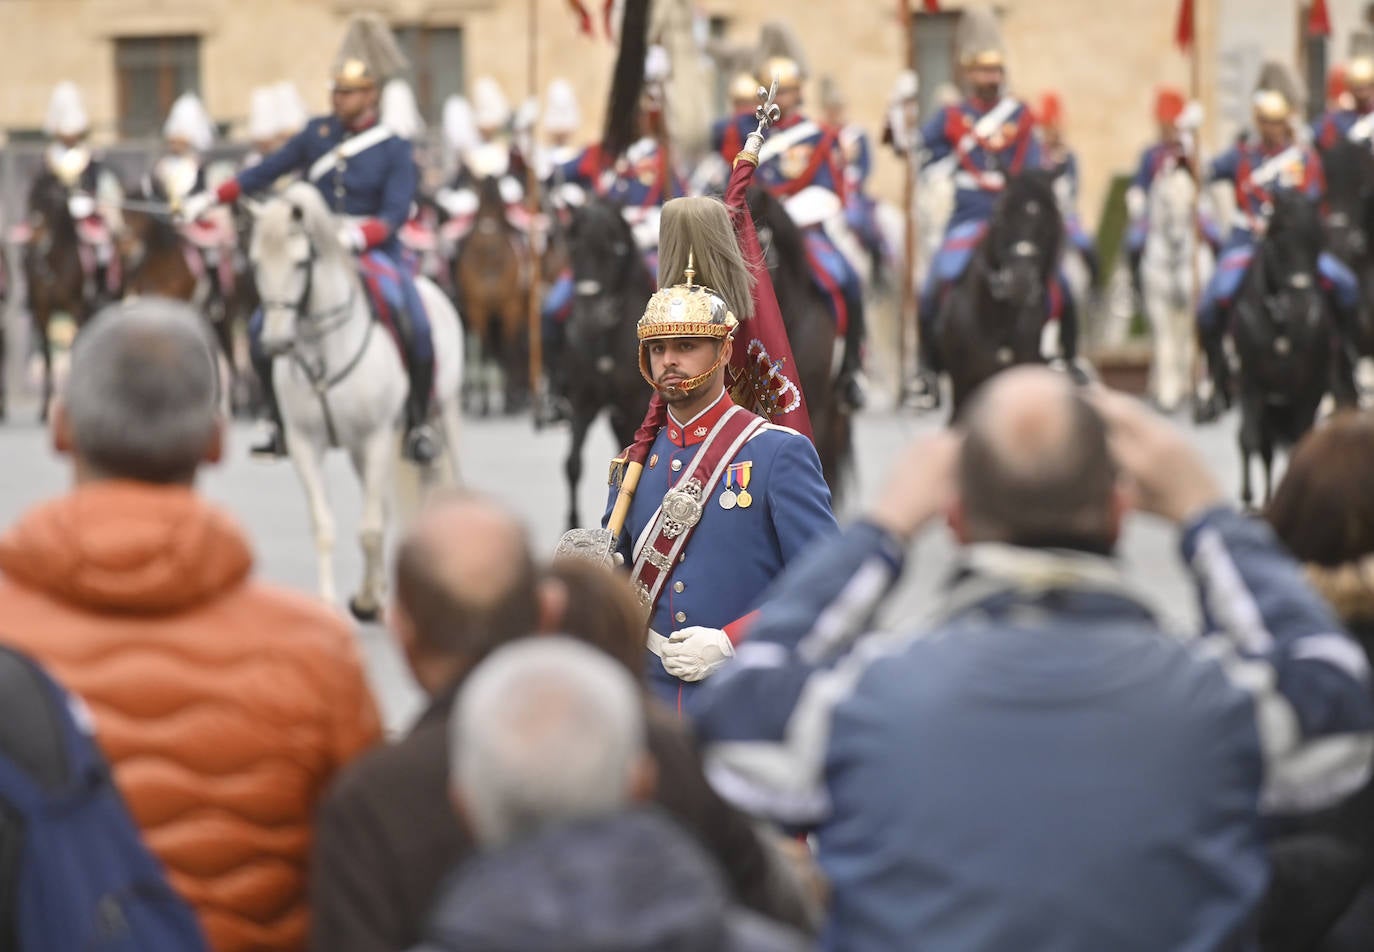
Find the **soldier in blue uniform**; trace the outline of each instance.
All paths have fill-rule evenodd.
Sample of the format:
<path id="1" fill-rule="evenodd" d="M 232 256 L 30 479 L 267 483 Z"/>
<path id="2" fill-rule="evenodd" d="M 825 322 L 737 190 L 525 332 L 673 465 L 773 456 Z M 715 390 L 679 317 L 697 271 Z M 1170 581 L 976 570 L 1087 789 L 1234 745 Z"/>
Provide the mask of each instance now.
<path id="1" fill-rule="evenodd" d="M 406 454 L 419 463 L 433 460 L 438 445 L 427 423 L 434 368 L 434 356 L 428 321 L 409 269 L 403 265 L 397 230 L 408 220 L 419 182 L 411 143 L 378 122 L 379 86 L 406 67 L 404 58 L 384 22 L 373 14 L 354 17 L 334 69 L 332 115 L 314 118 L 283 147 L 210 193 L 198 193 L 185 200 L 183 211 L 188 219 L 196 218 L 215 203 L 234 201 L 240 194 L 266 190 L 284 174 L 299 170 L 315 183 L 334 212 L 342 217 L 340 241 L 360 256 L 360 266 L 371 284 L 379 289 L 392 309 L 405 354 L 410 383 L 406 412 Z M 259 313 L 250 326 L 254 364 L 263 383 L 276 429 L 265 444 L 254 448 L 254 454 L 284 456 L 281 422 L 271 384 L 271 363 L 256 344 L 262 318 Z"/>
<path id="2" fill-rule="evenodd" d="M 1331 149 L 1342 138 L 1361 143 L 1374 150 L 1374 56 L 1363 54 L 1353 58 L 1344 69 L 1344 81 L 1349 101 L 1343 104 L 1339 103 L 1325 113 L 1312 125 L 1312 139 L 1321 149 Z"/>
<path id="3" fill-rule="evenodd" d="M 1293 123 L 1300 96 L 1296 82 L 1280 63 L 1265 64 L 1254 99 L 1255 132 L 1215 159 L 1208 170 L 1207 182 L 1226 181 L 1234 184 L 1235 218 L 1221 257 L 1199 303 L 1198 328 L 1216 389 L 1199 411 L 1200 420 L 1215 419 L 1226 401 L 1230 383 L 1222 346 L 1230 304 L 1238 290 L 1266 224 L 1273 194 L 1281 190 L 1296 190 L 1318 203 L 1324 195 L 1324 179 L 1317 151 L 1298 138 Z M 1323 250 L 1318 260 L 1319 278 L 1343 324 L 1358 305 L 1359 288 L 1353 273 L 1335 256 Z"/>
<path id="4" fill-rule="evenodd" d="M 782 114 L 760 152 L 756 182 L 782 201 L 792 219 L 802 229 L 814 281 L 826 295 L 845 343 L 838 381 L 842 398 L 854 409 L 865 402 L 859 382 L 865 333 L 861 279 L 853 264 L 836 244 L 834 233 L 849 229 L 845 219 L 846 185 L 846 162 L 840 144 L 840 130 L 809 119 L 802 114 L 804 76 L 800 63 L 792 57 L 776 56 L 768 59 L 758 79 L 762 87 L 778 81 L 776 102 Z M 753 128 L 748 116 L 737 119 L 748 129 Z"/>
<path id="5" fill-rule="evenodd" d="M 873 149 L 871 137 L 861 124 L 849 121 L 847 114 L 847 101 L 838 84 L 830 76 L 822 79 L 821 99 L 826 124 L 837 131 L 837 143 L 844 171 L 846 223 L 872 260 L 875 271 L 882 267 L 887 252 L 877 220 L 877 201 L 866 191 L 873 169 Z"/>
<path id="6" fill-rule="evenodd" d="M 921 129 L 925 165 L 956 157 L 955 200 L 942 245 L 935 255 L 921 295 L 919 317 L 921 326 L 918 375 L 912 386 L 913 402 L 928 408 L 939 404 L 939 385 L 930 342 L 934 334 L 941 292 L 963 274 L 988 224 L 1008 178 L 1042 166 L 1041 150 L 1029 107 L 1005 91 L 1005 61 L 1000 33 L 994 13 L 983 8 L 968 8 L 959 22 L 959 56 L 970 94 L 963 102 L 940 109 Z M 1061 315 L 1061 344 L 1066 360 L 1073 361 L 1077 330 L 1066 294 Z"/>
<path id="7" fill-rule="evenodd" d="M 627 565 L 660 561 L 648 632 L 649 679 L 655 693 L 680 710 L 689 705 L 697 685 L 733 656 L 733 644 L 746 635 L 751 611 L 773 579 L 815 541 L 838 531 L 815 447 L 804 435 L 769 423 L 733 403 L 724 383 L 737 323 L 731 308 L 752 309 L 749 277 L 723 205 L 713 198 L 697 197 L 670 202 L 663 215 L 663 246 L 691 259 L 685 275 L 659 274 L 662 289 L 654 295 L 638 325 L 641 372 L 668 404 L 667 420 L 656 437 L 632 501 L 618 548 Z M 673 513 L 671 496 L 685 487 L 698 501 L 696 518 L 685 529 L 660 522 L 659 515 Z M 661 533 L 686 542 L 674 555 L 649 557 Z M 613 465 L 606 524 L 619 492 L 620 467 Z M 743 441 L 732 454 L 726 449 L 726 438 Z M 646 577 L 633 570 L 632 579 L 641 584 Z M 701 471 L 710 474 L 689 485 Z M 669 287 L 676 276 L 685 280 Z"/>

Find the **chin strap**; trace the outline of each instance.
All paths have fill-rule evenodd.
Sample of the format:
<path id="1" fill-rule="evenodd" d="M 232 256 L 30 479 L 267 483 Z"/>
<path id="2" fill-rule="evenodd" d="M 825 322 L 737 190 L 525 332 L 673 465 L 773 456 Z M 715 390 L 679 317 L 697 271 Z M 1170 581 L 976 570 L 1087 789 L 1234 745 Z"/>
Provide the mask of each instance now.
<path id="1" fill-rule="evenodd" d="M 707 371 L 684 381 L 671 389 L 679 392 L 690 393 L 706 382 L 724 365 L 726 350 L 723 340 L 716 359 Z M 639 364 L 642 377 L 661 395 L 664 391 L 655 381 L 650 371 L 647 341 L 640 346 Z"/>

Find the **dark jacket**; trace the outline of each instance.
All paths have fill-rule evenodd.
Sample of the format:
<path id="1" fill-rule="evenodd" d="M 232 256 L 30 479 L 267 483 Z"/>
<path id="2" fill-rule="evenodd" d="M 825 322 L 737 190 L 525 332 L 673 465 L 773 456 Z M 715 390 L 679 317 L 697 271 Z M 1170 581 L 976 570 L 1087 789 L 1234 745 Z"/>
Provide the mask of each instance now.
<path id="1" fill-rule="evenodd" d="M 547 830 L 495 852 L 472 857 L 445 883 L 424 943 L 414 952 L 800 952 L 809 946 L 801 936 L 731 904 L 721 872 L 678 825 L 656 810 L 639 810 Z"/>
<path id="2" fill-rule="evenodd" d="M 455 818 L 447 793 L 449 757 L 447 723 L 457 686 L 440 697 L 400 742 L 367 753 L 342 774 L 325 801 L 318 819 L 311 880 L 312 948 L 321 952 L 397 952 L 418 943 L 442 879 L 473 850 L 472 841 Z M 707 785 L 692 738 L 673 716 L 655 704 L 650 706 L 649 744 L 658 766 L 658 802 L 690 832 L 728 873 L 735 900 L 763 914 L 803 928 L 811 926 L 799 887 L 773 860 L 745 816 L 725 804 Z"/>

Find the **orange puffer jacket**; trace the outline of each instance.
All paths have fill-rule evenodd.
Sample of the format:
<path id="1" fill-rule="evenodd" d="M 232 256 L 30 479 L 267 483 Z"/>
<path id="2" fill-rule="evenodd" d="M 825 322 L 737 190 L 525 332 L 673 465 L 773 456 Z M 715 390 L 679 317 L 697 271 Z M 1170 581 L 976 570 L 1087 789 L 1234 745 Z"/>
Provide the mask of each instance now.
<path id="1" fill-rule="evenodd" d="M 215 952 L 304 950 L 308 935 L 307 868 L 315 807 L 336 771 L 379 737 L 377 716 L 348 625 L 315 602 L 249 580 L 252 559 L 246 540 L 230 518 L 189 489 L 110 482 L 90 484 L 28 513 L 0 541 L 0 638 L 39 658 L 59 680 L 86 700 L 94 714 L 98 738 L 149 845 L 167 866 L 173 885 L 196 907 Z"/>

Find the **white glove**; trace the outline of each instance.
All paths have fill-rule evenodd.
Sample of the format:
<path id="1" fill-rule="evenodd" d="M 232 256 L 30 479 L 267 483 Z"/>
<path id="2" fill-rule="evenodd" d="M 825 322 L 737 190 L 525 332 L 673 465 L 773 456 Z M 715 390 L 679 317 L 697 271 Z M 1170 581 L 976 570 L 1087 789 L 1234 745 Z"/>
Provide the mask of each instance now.
<path id="1" fill-rule="evenodd" d="M 340 226 L 338 233 L 338 240 L 345 250 L 354 253 L 359 253 L 367 249 L 367 240 L 360 226 L 351 223 L 347 223 Z"/>
<path id="2" fill-rule="evenodd" d="M 199 219 L 218 203 L 217 197 L 209 192 L 202 191 L 187 196 L 183 201 L 181 207 L 181 217 L 188 222 L 193 222 Z"/>
<path id="3" fill-rule="evenodd" d="M 96 213 L 96 204 L 94 198 L 85 192 L 73 192 L 68 199 L 68 207 L 69 213 L 73 219 L 79 221 L 91 216 Z"/>
<path id="4" fill-rule="evenodd" d="M 662 662 L 666 672 L 684 681 L 695 682 L 707 677 L 734 655 L 733 645 L 728 636 L 723 630 L 708 627 L 694 626 L 673 632 L 667 643 L 662 646 Z"/>
<path id="5" fill-rule="evenodd" d="M 1180 130 L 1195 130 L 1201 127 L 1205 116 L 1201 103 L 1195 100 L 1187 104 L 1177 120 L 1176 125 Z"/>

